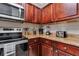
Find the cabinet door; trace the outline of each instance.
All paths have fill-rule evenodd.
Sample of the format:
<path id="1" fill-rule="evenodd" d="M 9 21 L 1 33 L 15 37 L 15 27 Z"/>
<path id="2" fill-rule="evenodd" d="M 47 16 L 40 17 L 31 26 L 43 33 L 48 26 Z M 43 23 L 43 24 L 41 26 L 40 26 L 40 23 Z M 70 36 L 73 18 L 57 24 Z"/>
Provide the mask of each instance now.
<path id="1" fill-rule="evenodd" d="M 77 11 L 77 3 L 56 3 L 55 6 L 56 19 L 56 21 L 58 21 L 68 19 L 73 16 L 77 15 L 78 11 L 77 13 L 78 9 Z"/>
<path id="2" fill-rule="evenodd" d="M 25 21 L 28 22 L 32 22 L 34 18 L 34 6 L 30 4 L 25 4 Z"/>
<path id="3" fill-rule="evenodd" d="M 53 4 L 49 4 L 49 5 L 42 9 L 42 19 L 41 23 L 49 23 L 54 20 L 54 6 L 53 8 L 54 5 Z"/>
<path id="4" fill-rule="evenodd" d="M 72 55 L 66 52 L 59 50 L 58 51 L 58 56 L 72 56 Z"/>
<path id="5" fill-rule="evenodd" d="M 53 54 L 53 47 L 46 44 L 42 44 L 41 47 L 42 45 L 42 56 L 52 56 Z"/>
<path id="6" fill-rule="evenodd" d="M 30 45 L 29 46 L 29 50 L 28 48 L 29 52 L 29 54 L 28 52 L 29 56 L 38 56 L 39 55 L 38 51 L 39 53 L 38 49 L 39 51 L 39 47 L 37 43 L 35 43 Z"/>
<path id="7" fill-rule="evenodd" d="M 41 17 L 41 10 L 39 8 L 35 7 L 34 10 L 34 18 L 33 23 L 40 23 Z"/>
<path id="8" fill-rule="evenodd" d="M 54 56 L 72 56 L 72 55 L 68 53 L 58 49 L 57 48 L 54 52 Z"/>

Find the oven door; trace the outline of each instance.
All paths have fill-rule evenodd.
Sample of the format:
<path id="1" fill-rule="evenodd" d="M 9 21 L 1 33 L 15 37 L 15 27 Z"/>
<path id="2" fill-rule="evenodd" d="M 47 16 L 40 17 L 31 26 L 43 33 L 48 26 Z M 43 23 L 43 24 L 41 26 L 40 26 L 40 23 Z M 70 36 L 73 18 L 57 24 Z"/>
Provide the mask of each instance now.
<path id="1" fill-rule="evenodd" d="M 28 56 L 28 43 L 24 43 L 16 45 L 16 55 L 19 56 Z"/>
<path id="2" fill-rule="evenodd" d="M 4 49 L 2 48 L 0 48 L 0 56 L 3 56 L 4 54 Z"/>
<path id="3" fill-rule="evenodd" d="M 16 55 L 15 44 L 13 43 L 6 43 L 8 44 L 4 44 L 4 56 L 15 56 Z"/>

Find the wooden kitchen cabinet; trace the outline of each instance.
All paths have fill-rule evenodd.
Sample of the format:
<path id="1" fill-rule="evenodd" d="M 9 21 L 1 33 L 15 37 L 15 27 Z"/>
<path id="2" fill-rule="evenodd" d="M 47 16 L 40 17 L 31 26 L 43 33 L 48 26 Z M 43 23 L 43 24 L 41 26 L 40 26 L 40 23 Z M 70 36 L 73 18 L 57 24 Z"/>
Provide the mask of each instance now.
<path id="1" fill-rule="evenodd" d="M 66 52 L 59 50 L 58 51 L 58 56 L 73 56 L 71 55 Z"/>
<path id="2" fill-rule="evenodd" d="M 42 50 L 41 49 L 42 53 L 42 56 L 53 56 L 54 52 L 53 51 L 53 47 L 47 44 L 43 43 L 41 44 L 42 48 L 41 46 Z"/>
<path id="3" fill-rule="evenodd" d="M 38 8 L 35 6 L 29 3 L 28 3 L 26 4 L 25 5 L 25 10 L 24 8 L 25 13 L 25 17 L 24 17 L 26 22 L 31 23 L 39 23 L 39 22 L 41 19 L 41 12 L 40 8 Z"/>
<path id="4" fill-rule="evenodd" d="M 48 5 L 42 9 L 42 19 L 41 23 L 45 24 L 43 23 L 47 24 L 45 23 L 50 23 L 54 21 L 54 14 L 55 16 L 54 11 L 54 4 L 50 4 Z"/>
<path id="5" fill-rule="evenodd" d="M 64 51 L 57 49 L 54 51 L 54 56 L 72 56 L 72 55 Z"/>
<path id="6" fill-rule="evenodd" d="M 41 12 L 42 12 L 39 8 L 35 7 L 34 8 L 34 18 L 32 22 L 33 23 L 40 24 L 41 20 Z"/>
<path id="7" fill-rule="evenodd" d="M 34 6 L 30 4 L 25 4 L 25 9 L 24 10 L 25 14 L 24 12 L 25 16 L 24 17 L 26 22 L 32 22 L 34 18 Z"/>
<path id="8" fill-rule="evenodd" d="M 41 55 L 44 56 L 53 56 L 54 52 L 53 49 L 54 51 L 54 49 L 52 45 L 53 42 L 51 40 L 43 38 L 40 38 L 41 46 Z"/>
<path id="9" fill-rule="evenodd" d="M 69 56 L 69 54 L 73 56 L 79 56 L 79 47 L 78 47 L 71 45 L 59 42 L 56 42 L 56 48 L 67 53 Z"/>
<path id="10" fill-rule="evenodd" d="M 69 44 L 63 43 L 56 41 L 51 40 L 43 38 L 31 38 L 33 39 L 29 39 L 29 44 L 28 42 L 29 46 L 29 55 L 34 56 L 79 56 L 79 47 L 74 46 Z"/>
<path id="11" fill-rule="evenodd" d="M 29 39 L 28 42 L 28 55 L 31 56 L 39 56 L 39 42 L 38 44 L 39 38 L 31 38 L 33 39 Z"/>
<path id="12" fill-rule="evenodd" d="M 55 18 L 56 18 L 55 21 L 60 21 L 69 19 L 73 18 L 73 17 L 78 15 L 78 7 L 77 3 L 55 3 L 55 15 L 56 13 Z"/>
<path id="13" fill-rule="evenodd" d="M 29 57 L 31 55 L 31 56 L 38 56 L 39 55 L 39 56 L 52 56 L 53 55 L 53 47 L 52 47 L 52 42 L 51 41 L 43 38 L 34 38 L 34 39 L 29 39 Z M 37 39 L 35 40 L 35 39 Z M 44 40 L 43 39 L 44 39 Z M 37 40 L 37 41 L 36 41 Z M 42 41 L 43 40 L 43 41 Z"/>
<path id="14" fill-rule="evenodd" d="M 25 17 L 24 17 L 26 22 L 36 23 L 41 24 L 45 24 L 54 22 L 58 21 L 62 21 L 71 20 L 71 19 L 79 17 L 79 4 L 77 3 L 51 3 L 46 6 L 45 7 L 41 9 L 33 5 L 33 4 L 28 3 L 26 4 L 25 5 L 25 10 L 24 8 L 25 12 Z"/>
<path id="15" fill-rule="evenodd" d="M 31 56 L 38 56 L 39 54 L 39 50 L 38 52 L 39 48 L 39 47 L 37 43 L 35 43 L 30 45 L 29 45 L 28 49 L 29 51 L 28 55 Z"/>

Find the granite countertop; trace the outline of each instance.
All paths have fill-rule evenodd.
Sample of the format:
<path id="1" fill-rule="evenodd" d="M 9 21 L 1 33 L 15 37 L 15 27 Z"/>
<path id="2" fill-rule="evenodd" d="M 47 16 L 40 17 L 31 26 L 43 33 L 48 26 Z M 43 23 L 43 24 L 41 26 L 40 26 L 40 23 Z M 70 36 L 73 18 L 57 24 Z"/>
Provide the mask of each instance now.
<path id="1" fill-rule="evenodd" d="M 52 40 L 64 43 L 72 45 L 79 47 L 79 37 L 71 36 L 70 36 L 66 38 L 61 38 L 51 35 L 43 35 L 45 34 L 41 35 L 37 34 L 38 35 L 25 35 L 29 38 L 28 39 L 39 37 L 40 37 Z"/>

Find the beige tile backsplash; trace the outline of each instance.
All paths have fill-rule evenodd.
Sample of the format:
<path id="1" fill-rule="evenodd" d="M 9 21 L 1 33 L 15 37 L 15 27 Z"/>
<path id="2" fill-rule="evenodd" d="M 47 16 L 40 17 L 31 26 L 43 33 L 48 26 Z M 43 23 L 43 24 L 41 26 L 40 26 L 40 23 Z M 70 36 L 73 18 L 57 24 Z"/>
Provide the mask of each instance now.
<path id="1" fill-rule="evenodd" d="M 22 28 L 23 27 L 22 22 L 17 22 L 5 21 L 0 21 L 0 27 L 9 27 L 18 28 L 16 27 Z"/>
<path id="2" fill-rule="evenodd" d="M 79 18 L 75 19 L 73 19 L 68 21 L 56 22 L 58 23 L 45 24 L 43 25 L 44 31 L 44 33 L 47 29 L 47 26 L 51 27 L 49 28 L 51 29 L 49 29 L 51 33 L 55 35 L 56 31 L 66 31 L 69 37 L 70 36 L 73 37 L 71 36 L 79 37 Z M 39 24 L 34 24 L 28 23 L 24 23 L 23 26 L 24 28 L 28 28 L 26 27 L 33 29 L 31 28 L 35 28 L 37 31 L 38 33 Z"/>
<path id="3" fill-rule="evenodd" d="M 45 23 L 44 28 L 46 28 L 46 26 L 50 26 L 50 30 L 51 32 L 62 31 L 67 31 L 68 34 L 79 34 L 79 19 L 74 19 L 71 21 L 67 21 L 59 22 L 54 24 L 50 23 L 52 24 L 48 24 L 46 25 Z M 74 20 L 75 20 L 75 21 L 74 22 Z M 78 20 L 78 21 L 77 22 L 77 20 Z"/>

